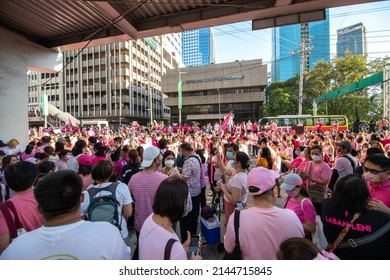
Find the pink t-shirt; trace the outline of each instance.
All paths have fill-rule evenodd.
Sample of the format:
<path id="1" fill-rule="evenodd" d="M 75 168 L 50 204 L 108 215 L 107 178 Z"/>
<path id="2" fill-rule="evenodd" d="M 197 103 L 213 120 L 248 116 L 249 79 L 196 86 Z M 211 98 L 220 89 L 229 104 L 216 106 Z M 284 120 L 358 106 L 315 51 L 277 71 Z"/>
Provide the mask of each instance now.
<path id="1" fill-rule="evenodd" d="M 22 193 L 18 193 L 8 201 L 12 201 L 18 214 L 18 216 L 23 226 L 26 231 L 30 231 L 40 227 L 43 223 L 43 218 L 42 214 L 38 210 L 38 205 L 34 197 L 33 190 Z M 3 215 L 0 210 L 0 235 L 4 234 L 9 233 L 8 226 L 7 226 Z"/>
<path id="2" fill-rule="evenodd" d="M 230 193 L 232 193 L 232 188 L 235 188 L 241 190 L 241 196 L 240 201 L 244 203 L 246 203 L 247 199 L 247 189 L 246 185 L 247 181 L 247 174 L 244 172 L 237 172 L 230 178 L 226 185 L 226 190 Z M 226 197 L 225 200 L 227 200 Z"/>
<path id="3" fill-rule="evenodd" d="M 314 223 L 316 222 L 316 211 L 311 201 L 307 198 L 305 198 L 301 200 L 295 200 L 294 198 L 290 198 L 287 203 L 286 207 L 285 208 L 293 210 L 296 214 L 301 222 L 302 224 L 306 221 Z"/>
<path id="4" fill-rule="evenodd" d="M 277 207 L 265 208 L 251 207 L 240 212 L 240 224 L 239 237 L 242 254 L 244 259 L 259 260 L 276 260 L 276 255 L 281 243 L 288 238 L 297 237 L 304 237 L 304 233 L 302 224 L 295 213 L 289 209 L 284 209 Z M 230 215 L 228 224 L 224 238 L 224 245 L 227 252 L 232 252 L 235 245 L 234 222 L 234 215 Z"/>
<path id="5" fill-rule="evenodd" d="M 332 174 L 332 170 L 326 162 L 322 161 L 318 164 L 317 164 L 313 161 L 312 161 L 307 164 L 305 168 L 305 172 L 309 174 L 312 178 L 316 179 L 325 180 L 330 180 Z M 310 185 L 319 185 L 311 181 Z"/>
<path id="6" fill-rule="evenodd" d="M 129 189 L 131 193 L 134 197 L 135 205 L 135 227 L 138 232 L 140 232 L 142 226 L 147 217 L 153 212 L 152 207 L 156 191 L 162 181 L 169 177 L 168 176 L 157 171 L 150 173 L 146 173 L 142 171 L 132 176 L 128 184 Z"/>
<path id="7" fill-rule="evenodd" d="M 304 159 L 305 158 L 300 156 L 294 159 L 294 160 L 290 162 L 290 165 L 295 168 L 297 168 L 303 161 Z"/>
<path id="8" fill-rule="evenodd" d="M 373 186 L 371 182 L 367 182 L 368 187 L 371 195 L 372 197 L 381 201 L 388 207 L 390 207 L 390 181 L 387 181 L 380 186 L 376 187 Z"/>
<path id="9" fill-rule="evenodd" d="M 155 223 L 152 218 L 154 214 L 150 214 L 145 221 L 141 229 L 139 240 L 139 260 L 164 260 L 164 255 L 165 247 L 169 239 L 173 239 L 178 240 L 173 244 L 170 255 L 170 260 L 187 260 L 187 254 L 178 237 L 175 233 L 168 232 L 167 230 Z"/>
<path id="10" fill-rule="evenodd" d="M 21 160 L 24 161 L 25 161 L 29 158 L 30 158 L 34 157 L 35 153 L 35 149 L 29 154 L 28 154 L 25 152 L 24 151 L 21 155 Z"/>
<path id="11" fill-rule="evenodd" d="M 115 173 L 117 174 L 117 178 L 119 179 L 121 174 L 121 172 L 123 168 L 128 162 L 129 158 L 125 158 L 127 159 L 121 159 L 119 160 L 115 163 L 114 172 Z"/>

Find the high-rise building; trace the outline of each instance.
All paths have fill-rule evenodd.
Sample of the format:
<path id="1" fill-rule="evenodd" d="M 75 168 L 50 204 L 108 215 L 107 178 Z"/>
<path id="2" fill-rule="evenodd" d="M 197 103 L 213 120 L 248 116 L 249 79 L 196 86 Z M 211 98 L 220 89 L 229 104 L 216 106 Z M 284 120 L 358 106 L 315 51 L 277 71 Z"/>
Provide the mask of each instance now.
<path id="1" fill-rule="evenodd" d="M 182 50 L 183 62 L 186 67 L 207 65 L 215 63 L 215 41 L 214 36 L 210 28 L 201 29 L 186 31 L 182 33 Z"/>
<path id="2" fill-rule="evenodd" d="M 345 57 L 345 52 L 349 50 L 353 54 L 357 55 L 358 54 L 365 54 L 367 53 L 366 30 L 362 23 L 357 24 L 353 25 L 337 30 L 337 57 Z"/>
<path id="3" fill-rule="evenodd" d="M 307 36 L 308 38 L 308 44 L 306 47 L 311 49 L 308 53 L 308 57 L 306 69 L 313 69 L 316 62 L 320 60 L 329 61 L 330 59 L 330 40 L 329 17 L 329 13 L 326 9 L 326 20 L 307 23 L 307 28 L 302 28 L 302 25 L 298 24 L 274 28 L 272 32 L 272 64 L 271 68 L 272 74 L 272 81 L 285 81 L 295 76 L 300 74 L 300 59 L 301 61 L 300 50 L 302 49 L 301 42 L 302 37 Z M 302 34 L 302 30 L 308 33 L 306 34 Z"/>
<path id="4" fill-rule="evenodd" d="M 161 36 L 151 37 L 134 41 L 128 41 L 87 48 L 82 51 L 78 50 L 67 51 L 63 55 L 64 69 L 52 78 L 51 74 L 31 72 L 28 74 L 30 82 L 30 101 L 36 103 L 31 105 L 31 111 L 35 110 L 34 106 L 39 103 L 42 93 L 48 94 L 50 103 L 59 109 L 70 114 L 80 120 L 104 119 L 113 124 L 128 123 L 135 120 L 142 124 L 147 124 L 150 120 L 165 121 L 170 120 L 170 109 L 164 105 L 165 96 L 161 90 L 161 78 L 168 69 L 178 69 L 182 66 L 181 57 L 181 42 L 180 33 Z"/>

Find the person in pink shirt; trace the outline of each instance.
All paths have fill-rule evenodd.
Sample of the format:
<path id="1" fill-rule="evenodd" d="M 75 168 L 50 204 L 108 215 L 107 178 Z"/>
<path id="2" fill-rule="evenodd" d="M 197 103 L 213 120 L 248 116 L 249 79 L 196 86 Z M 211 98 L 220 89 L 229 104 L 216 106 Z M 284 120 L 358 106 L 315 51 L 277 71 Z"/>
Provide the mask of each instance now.
<path id="1" fill-rule="evenodd" d="M 92 161 L 91 157 L 87 154 L 81 154 L 77 159 L 78 165 L 79 163 L 79 168 L 78 173 L 82 179 L 83 183 L 83 191 L 85 191 L 90 185 L 94 183 L 94 179 L 93 179 L 91 174 L 92 166 Z"/>
<path id="2" fill-rule="evenodd" d="M 298 146 L 295 150 L 294 154 L 295 152 L 296 158 L 291 161 L 285 160 L 287 159 L 282 160 L 282 164 L 283 164 L 290 170 L 292 170 L 299 167 L 301 164 L 301 163 L 305 161 L 305 151 L 304 153 L 305 147 L 303 146 Z M 304 166 L 303 169 L 304 171 Z"/>
<path id="3" fill-rule="evenodd" d="M 160 173 L 157 169 L 162 159 L 160 151 L 157 147 L 151 146 L 146 148 L 143 155 L 143 160 L 141 164 L 142 171 L 139 172 L 132 176 L 128 184 L 129 189 L 134 198 L 135 206 L 135 228 L 137 236 L 139 236 L 143 223 L 153 211 L 152 207 L 155 194 L 160 183 L 168 177 L 167 175 Z M 138 249 L 135 250 L 133 258 L 138 259 Z"/>
<path id="4" fill-rule="evenodd" d="M 269 127 L 270 130 L 274 132 L 277 131 L 277 125 L 273 120 L 271 124 Z"/>
<path id="5" fill-rule="evenodd" d="M 287 239 L 293 237 L 303 237 L 304 235 L 302 224 L 296 214 L 291 209 L 283 209 L 275 206 L 277 195 L 276 179 L 280 177 L 276 171 L 260 167 L 256 167 L 250 171 L 247 177 L 247 186 L 250 194 L 253 198 L 254 202 L 253 207 L 240 211 L 239 226 L 239 240 L 243 259 L 248 260 L 277 260 L 277 253 L 282 242 Z M 234 215 L 231 215 L 229 219 L 228 224 L 224 238 L 224 246 L 227 253 L 231 253 L 235 246 Z"/>
<path id="6" fill-rule="evenodd" d="M 156 192 L 152 207 L 154 212 L 149 215 L 143 224 L 141 230 L 139 237 L 139 260 L 162 260 L 166 259 L 173 260 L 188 260 L 187 256 L 191 239 L 190 231 L 187 231 L 187 241 L 182 245 L 179 238 L 173 229 L 173 224 L 177 223 L 186 213 L 185 212 L 188 196 L 188 185 L 179 177 L 170 177 L 161 182 Z M 169 240 L 173 240 L 173 244 L 167 256 L 165 256 L 165 250 Z M 202 259 L 201 256 L 192 254 L 189 259 Z"/>
<path id="7" fill-rule="evenodd" d="M 128 154 L 130 149 L 128 145 L 123 145 L 125 146 L 121 147 L 120 158 L 118 161 L 116 161 L 114 169 L 114 174 L 116 174 L 118 179 L 120 178 L 123 167 L 128 164 L 129 160 Z"/>
<path id="8" fill-rule="evenodd" d="M 43 153 L 46 146 L 50 146 L 51 141 L 51 137 L 49 136 L 43 136 L 41 139 L 42 146 L 41 144 L 41 146 L 37 146 L 35 150 L 36 153 Z"/>
<path id="9" fill-rule="evenodd" d="M 306 184 L 310 194 L 310 188 L 315 187 L 322 187 L 324 194 L 324 199 L 328 197 L 327 192 L 327 186 L 332 175 L 332 171 L 328 164 L 322 160 L 323 151 L 321 146 L 313 146 L 310 150 L 310 155 L 313 160 L 308 163 L 304 171 L 300 171 L 299 175 L 303 178 L 307 180 Z M 319 215 L 321 211 L 322 201 L 316 202 L 313 199 L 313 203 L 316 209 L 317 214 Z"/>
<path id="10" fill-rule="evenodd" d="M 110 160 L 111 162 L 111 159 L 108 153 L 109 153 L 109 148 L 106 146 L 102 146 L 104 145 L 100 142 L 99 142 L 94 145 L 95 155 L 92 160 L 92 166 L 96 165 L 98 162 L 106 160 Z"/>
<path id="11" fill-rule="evenodd" d="M 390 159 L 382 154 L 374 154 L 367 157 L 364 163 L 363 170 L 365 179 L 371 195 L 371 199 L 369 205 L 372 209 L 382 211 L 386 213 L 390 214 Z"/>
<path id="12" fill-rule="evenodd" d="M 312 232 L 313 234 L 316 230 L 316 211 L 309 197 L 308 191 L 303 184 L 300 176 L 294 173 L 290 173 L 285 176 L 284 181 L 281 186 L 281 188 L 285 189 L 288 196 L 286 202 L 285 208 L 293 210 L 297 215 L 301 222 L 303 226 L 306 238 L 312 240 L 311 235 Z"/>
<path id="13" fill-rule="evenodd" d="M 4 174 L 7 184 L 14 192 L 14 196 L 4 203 L 0 204 L 0 208 L 8 208 L 5 204 L 12 204 L 14 207 L 24 230 L 28 232 L 37 228 L 43 224 L 43 217 L 38 208 L 38 204 L 34 197 L 33 188 L 32 188 L 38 176 L 38 169 L 35 164 L 28 162 L 19 162 L 13 165 L 9 165 L 4 171 Z M 4 250 L 11 242 L 11 233 L 8 227 L 2 210 L 0 213 L 0 255 Z M 15 218 L 11 213 L 11 217 Z M 15 223 L 14 219 L 11 223 Z"/>
<path id="14" fill-rule="evenodd" d="M 295 168 L 295 173 L 299 174 L 301 170 L 303 172 L 312 160 L 311 155 L 310 153 L 311 149 L 310 147 L 306 147 L 302 146 L 303 148 L 303 152 L 300 153 L 300 156 L 304 158 L 302 160 Z M 304 178 L 302 178 L 303 180 L 303 184 L 307 185 L 306 184 L 306 181 L 308 181 Z"/>
<path id="15" fill-rule="evenodd" d="M 22 161 L 26 161 L 29 158 L 33 158 L 35 154 L 35 145 L 29 144 L 26 146 L 25 152 L 24 150 L 22 154 L 21 155 L 21 159 Z"/>

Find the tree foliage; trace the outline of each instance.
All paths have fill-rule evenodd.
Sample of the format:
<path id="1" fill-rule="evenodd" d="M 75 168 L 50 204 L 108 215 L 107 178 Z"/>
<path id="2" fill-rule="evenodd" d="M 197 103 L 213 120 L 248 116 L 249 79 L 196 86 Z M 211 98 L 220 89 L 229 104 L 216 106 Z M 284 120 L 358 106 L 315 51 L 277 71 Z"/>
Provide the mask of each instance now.
<path id="1" fill-rule="evenodd" d="M 317 98 L 329 92 L 358 81 L 368 76 L 384 70 L 390 63 L 390 57 L 375 60 L 367 63 L 367 55 L 357 55 L 347 52 L 345 58 L 337 57 L 328 62 L 322 60 L 318 62 L 313 69 L 304 74 L 304 85 L 303 114 L 312 114 L 313 101 Z M 367 121 L 372 117 L 381 118 L 382 112 L 380 87 L 361 89 L 353 93 L 318 104 L 317 111 L 318 114 L 341 114 L 346 115 L 351 122 L 358 118 Z M 270 84 L 266 90 L 266 102 L 264 110 L 266 116 L 275 116 L 285 114 L 297 114 L 298 108 L 299 75 L 284 82 L 275 82 Z"/>

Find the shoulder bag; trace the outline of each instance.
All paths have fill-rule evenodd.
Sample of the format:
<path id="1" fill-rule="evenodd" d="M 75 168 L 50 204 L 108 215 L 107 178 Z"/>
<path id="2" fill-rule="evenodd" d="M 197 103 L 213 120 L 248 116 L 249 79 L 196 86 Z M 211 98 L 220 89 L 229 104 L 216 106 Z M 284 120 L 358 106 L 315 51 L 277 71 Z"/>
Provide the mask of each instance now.
<path id="1" fill-rule="evenodd" d="M 10 233 L 11 240 L 14 239 L 20 235 L 26 233 L 26 230 L 24 229 L 22 224 L 20 220 L 14 205 L 11 201 L 6 201 L 0 204 L 0 211 L 1 211 L 3 215 L 9 230 L 9 235 Z M 14 217 L 13 219 L 11 213 L 11 211 Z"/>
<path id="2" fill-rule="evenodd" d="M 382 236 L 390 230 L 390 221 L 377 231 L 373 233 L 360 238 L 353 239 L 349 239 L 346 241 L 341 241 L 337 248 L 342 249 L 353 247 L 354 248 L 370 243 Z"/>
<path id="3" fill-rule="evenodd" d="M 235 246 L 232 252 L 230 253 L 225 252 L 224 260 L 242 260 L 242 253 L 240 248 L 239 235 L 239 224 L 240 210 L 237 210 L 236 208 L 234 215 L 234 222 L 235 242 Z"/>
<path id="4" fill-rule="evenodd" d="M 310 183 L 311 181 L 309 178 L 307 181 L 307 185 L 308 191 L 310 195 L 310 198 L 314 205 L 315 204 L 322 204 L 324 200 L 324 197 L 325 187 L 313 185 L 311 187 Z M 313 162 L 310 163 L 309 172 L 309 176 L 311 177 Z"/>
<path id="5" fill-rule="evenodd" d="M 173 245 L 177 240 L 172 238 L 168 240 L 166 246 L 165 245 L 164 256 L 164 260 L 170 260 L 171 248 L 172 250 Z"/>
<path id="6" fill-rule="evenodd" d="M 333 253 L 333 252 L 339 245 L 352 226 L 353 224 L 357 219 L 360 215 L 362 213 L 358 212 L 354 215 L 353 219 L 348 223 L 348 224 L 340 233 L 333 243 L 334 244 L 330 245 L 328 252 Z"/>

